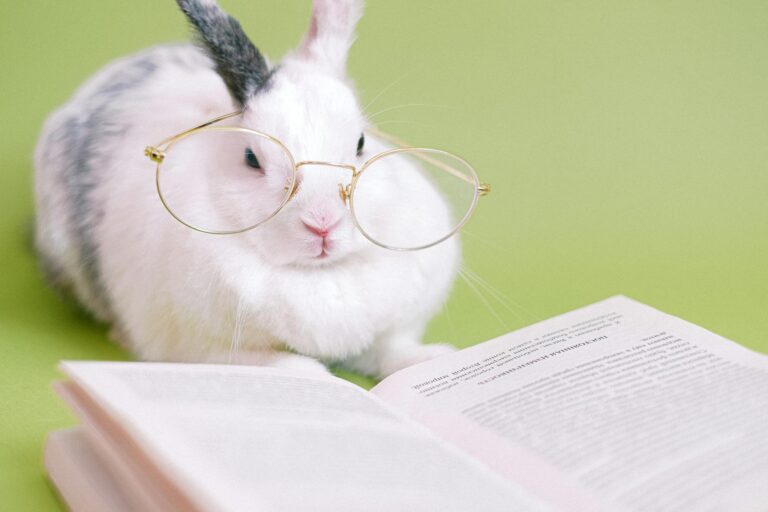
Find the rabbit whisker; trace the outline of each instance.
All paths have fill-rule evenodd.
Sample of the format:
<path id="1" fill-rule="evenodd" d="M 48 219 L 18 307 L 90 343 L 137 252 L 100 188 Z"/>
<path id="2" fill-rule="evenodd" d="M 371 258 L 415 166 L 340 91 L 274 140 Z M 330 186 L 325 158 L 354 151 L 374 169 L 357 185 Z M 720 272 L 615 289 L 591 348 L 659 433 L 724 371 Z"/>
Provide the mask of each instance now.
<path id="1" fill-rule="evenodd" d="M 467 275 L 473 279 L 476 284 L 484 290 L 503 306 L 507 310 L 521 320 L 526 322 L 542 320 L 542 317 L 530 311 L 519 303 L 511 299 L 511 298 L 489 283 L 483 278 L 465 265 L 463 265 L 463 270 Z"/>
<path id="2" fill-rule="evenodd" d="M 407 75 L 403 75 L 396 79 L 391 82 L 377 93 L 375 95 L 371 100 L 367 102 L 365 106 L 361 109 L 364 115 L 367 117 L 367 112 L 368 108 L 372 106 L 379 98 L 393 87 L 401 82 L 405 79 Z"/>
<path id="3" fill-rule="evenodd" d="M 431 125 L 427 123 L 423 123 L 414 121 L 402 120 L 386 120 L 381 122 L 376 123 L 376 127 L 379 128 L 382 126 L 389 124 L 403 124 L 419 126 L 424 127 L 431 127 Z"/>
<path id="4" fill-rule="evenodd" d="M 468 274 L 467 275 L 462 267 L 458 270 L 459 275 L 485 306 L 495 319 L 498 320 L 501 325 L 505 330 L 509 331 L 509 326 L 493 307 L 492 305 L 484 295 L 481 290 L 477 287 Z"/>
<path id="5" fill-rule="evenodd" d="M 411 103 L 405 104 L 397 105 L 380 110 L 371 115 L 368 116 L 368 120 L 372 121 L 378 116 L 387 112 L 405 108 L 416 107 L 439 108 L 451 108 L 445 105 L 430 104 L 418 103 Z"/>
<path id="6" fill-rule="evenodd" d="M 237 304 L 235 318 L 233 333 L 231 339 L 230 348 L 228 358 L 228 363 L 232 363 L 234 358 L 238 353 L 242 344 L 242 332 L 244 321 L 246 314 L 245 308 L 243 306 L 243 302 L 242 297 L 240 297 Z"/>

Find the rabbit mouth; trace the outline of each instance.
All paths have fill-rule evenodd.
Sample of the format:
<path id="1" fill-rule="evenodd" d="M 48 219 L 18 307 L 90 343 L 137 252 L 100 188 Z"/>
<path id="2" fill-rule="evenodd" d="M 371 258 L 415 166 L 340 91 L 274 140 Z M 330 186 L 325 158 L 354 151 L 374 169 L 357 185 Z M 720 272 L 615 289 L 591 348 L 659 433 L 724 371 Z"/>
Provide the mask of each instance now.
<path id="1" fill-rule="evenodd" d="M 306 257 L 302 260 L 294 262 L 294 265 L 298 267 L 311 268 L 319 268 L 334 267 L 340 260 L 344 259 L 343 256 L 335 253 L 331 253 L 324 249 L 323 248 L 320 252 L 313 256 Z"/>
<path id="2" fill-rule="evenodd" d="M 325 259 L 331 256 L 331 251 L 335 245 L 334 241 L 328 238 L 326 234 L 323 234 L 319 241 L 319 252 L 312 256 L 312 260 L 320 260 Z"/>
<path id="3" fill-rule="evenodd" d="M 324 240 L 314 252 L 309 254 L 303 259 L 303 263 L 310 266 L 326 266 L 333 265 L 343 260 L 348 256 L 348 252 L 339 247 L 338 244 L 331 240 Z"/>

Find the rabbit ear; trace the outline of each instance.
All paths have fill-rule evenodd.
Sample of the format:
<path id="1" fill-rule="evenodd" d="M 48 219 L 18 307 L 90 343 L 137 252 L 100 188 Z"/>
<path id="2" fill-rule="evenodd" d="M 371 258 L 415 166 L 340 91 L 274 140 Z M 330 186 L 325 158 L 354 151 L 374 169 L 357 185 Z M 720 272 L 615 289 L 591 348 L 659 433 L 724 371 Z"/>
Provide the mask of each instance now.
<path id="1" fill-rule="evenodd" d="M 240 106 L 244 106 L 249 97 L 265 84 L 269 76 L 269 70 L 264 58 L 246 35 L 238 21 L 223 11 L 214 0 L 176 0 L 179 6 L 196 30 L 201 44 L 215 63 L 217 72 L 221 76 L 233 97 Z"/>
<path id="2" fill-rule="evenodd" d="M 348 51 L 354 40 L 354 28 L 362 15 L 363 5 L 363 0 L 314 0 L 310 25 L 297 54 L 305 59 L 328 67 L 332 72 L 340 74 L 344 72 L 346 65 Z"/>

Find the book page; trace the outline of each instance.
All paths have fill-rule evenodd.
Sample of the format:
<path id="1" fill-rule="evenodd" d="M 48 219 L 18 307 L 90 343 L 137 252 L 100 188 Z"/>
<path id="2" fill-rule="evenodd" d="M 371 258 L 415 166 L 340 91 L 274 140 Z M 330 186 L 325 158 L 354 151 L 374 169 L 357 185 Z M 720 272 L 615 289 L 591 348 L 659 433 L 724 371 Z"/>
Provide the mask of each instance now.
<path id="1" fill-rule="evenodd" d="M 162 510 L 166 511 L 183 510 L 191 512 L 198 510 L 195 503 L 190 501 L 189 497 L 178 490 L 177 486 L 148 459 L 134 442 L 122 432 L 121 426 L 113 420 L 79 387 L 73 381 L 61 381 L 54 384 L 54 389 L 80 420 L 80 425 L 77 430 L 85 440 L 101 466 L 100 474 L 107 480 L 118 482 L 120 490 L 133 510 Z M 89 494 L 99 491 L 103 484 L 99 483 L 94 485 L 98 489 L 91 489 Z"/>
<path id="2" fill-rule="evenodd" d="M 124 496 L 118 484 L 113 479 L 91 447 L 80 427 L 50 432 L 46 441 L 44 458 L 45 468 L 62 499 L 70 510 L 81 512 L 138 512 L 146 510 L 135 506 L 128 497 Z"/>
<path id="3" fill-rule="evenodd" d="M 553 469 L 614 509 L 641 511 L 712 511 L 765 510 L 768 494 L 768 358 L 696 326 L 623 297 L 615 297 L 447 356 L 400 371 L 371 390 L 453 443 L 542 496 L 565 500 L 559 485 L 551 486 Z"/>
<path id="4" fill-rule="evenodd" d="M 74 384 L 89 396 L 145 454 L 145 464 L 160 474 L 168 476 L 180 492 L 186 493 L 196 510 L 250 511 L 254 510 L 373 511 L 410 510 L 458 511 L 469 510 L 549 510 L 479 463 L 434 436 L 423 427 L 403 417 L 360 388 L 336 378 L 277 369 L 234 366 L 139 363 L 90 363 L 68 362 L 61 365 Z"/>

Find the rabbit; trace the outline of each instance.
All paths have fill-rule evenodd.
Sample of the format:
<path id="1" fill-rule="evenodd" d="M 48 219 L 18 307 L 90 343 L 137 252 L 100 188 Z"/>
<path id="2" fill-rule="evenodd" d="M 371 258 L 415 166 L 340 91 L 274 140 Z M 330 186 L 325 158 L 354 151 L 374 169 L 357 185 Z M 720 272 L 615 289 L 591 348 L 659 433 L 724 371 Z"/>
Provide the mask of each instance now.
<path id="1" fill-rule="evenodd" d="M 461 249 L 456 235 L 430 249 L 394 252 L 370 243 L 354 226 L 349 211 L 339 199 L 338 185 L 351 179 L 343 168 L 303 173 L 295 195 L 277 216 L 255 229 L 238 234 L 216 236 L 189 229 L 172 218 L 159 201 L 154 182 L 154 164 L 142 154 L 147 145 L 222 114 L 242 110 L 238 125 L 274 135 L 288 147 L 297 160 L 321 159 L 360 166 L 368 157 L 389 147 L 382 139 L 361 135 L 368 125 L 346 70 L 347 57 L 363 7 L 361 0 L 314 0 L 309 28 L 298 47 L 272 66 L 246 36 L 239 22 L 224 12 L 214 0 L 176 0 L 199 40 L 195 43 L 164 44 L 112 62 L 83 84 L 70 100 L 47 118 L 35 150 L 36 245 L 45 278 L 54 287 L 68 292 L 98 320 L 111 325 L 110 336 L 140 360 L 153 361 L 250 364 L 325 372 L 331 364 L 377 378 L 454 350 L 450 345 L 420 343 L 427 323 L 443 306 L 457 273 Z M 446 207 L 445 200 L 431 185 L 424 190 L 421 207 L 439 217 Z M 409 229 L 402 216 L 382 219 L 393 229 Z M 399 189 L 382 186 L 382 211 Z"/>

